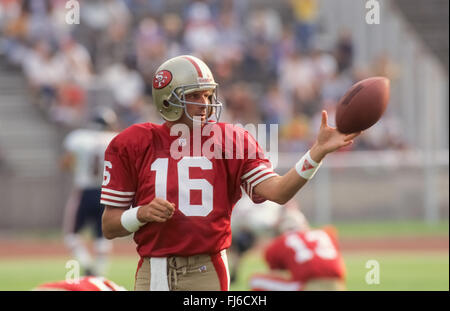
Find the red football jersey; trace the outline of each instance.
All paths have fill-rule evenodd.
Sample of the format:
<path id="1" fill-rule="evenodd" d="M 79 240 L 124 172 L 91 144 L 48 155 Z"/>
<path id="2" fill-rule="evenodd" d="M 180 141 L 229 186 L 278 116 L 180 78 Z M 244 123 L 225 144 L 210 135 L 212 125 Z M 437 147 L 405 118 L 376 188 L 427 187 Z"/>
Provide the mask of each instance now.
<path id="1" fill-rule="evenodd" d="M 342 257 L 338 248 L 337 240 L 333 230 L 327 229 L 321 230 L 316 228 L 316 230 L 288 232 L 274 239 L 267 248 L 265 254 L 266 261 L 271 269 L 284 269 L 290 271 L 293 279 L 304 283 L 311 279 L 320 278 L 336 278 L 345 279 L 345 266 Z"/>
<path id="2" fill-rule="evenodd" d="M 40 285 L 33 290 L 39 291 L 49 290 L 70 291 L 126 291 L 126 289 L 103 277 L 88 276 L 80 278 L 77 282 L 61 281 L 46 283 Z"/>
<path id="3" fill-rule="evenodd" d="M 229 247 L 231 243 L 231 235 L 230 220 L 232 209 L 242 194 L 241 186 L 255 202 L 263 202 L 264 199 L 253 194 L 253 188 L 262 181 L 276 175 L 273 170 L 269 161 L 265 159 L 261 149 L 253 137 L 242 128 L 224 123 L 215 124 L 209 135 L 199 138 L 169 135 L 171 130 L 166 123 L 159 125 L 147 123 L 131 126 L 115 137 L 105 152 L 105 175 L 102 190 L 101 203 L 110 206 L 140 206 L 150 203 L 156 196 L 176 204 L 174 216 L 164 223 L 149 223 L 140 228 L 134 235 L 140 257 L 163 257 L 171 255 L 186 256 L 203 253 L 216 253 Z M 183 149 L 188 151 L 178 158 L 174 156 L 173 150 Z M 210 151 L 214 150 L 214 156 L 199 152 L 198 146 Z"/>

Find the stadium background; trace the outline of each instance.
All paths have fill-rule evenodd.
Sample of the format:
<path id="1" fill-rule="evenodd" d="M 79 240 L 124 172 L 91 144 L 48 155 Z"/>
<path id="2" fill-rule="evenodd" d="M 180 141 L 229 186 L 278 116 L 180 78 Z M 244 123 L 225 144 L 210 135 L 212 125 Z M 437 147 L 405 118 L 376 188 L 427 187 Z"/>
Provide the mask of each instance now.
<path id="1" fill-rule="evenodd" d="M 391 100 L 388 110 L 380 122 L 360 137 L 351 148 L 330 156 L 312 182 L 295 197 L 306 215 L 316 226 L 330 222 L 338 227 L 349 272 L 349 289 L 360 290 L 436 289 L 448 291 L 448 180 L 448 0 L 380 0 L 380 25 L 367 25 L 365 1 L 339 0 L 227 1 L 123 0 L 80 1 L 81 15 L 79 26 L 65 23 L 66 1 L 26 1 L 0 0 L 0 290 L 27 290 L 37 283 L 65 278 L 65 262 L 71 257 L 62 246 L 60 232 L 64 208 L 71 184 L 71 176 L 59 170 L 62 139 L 67 132 L 84 124 L 93 108 L 99 105 L 109 105 L 117 111 L 124 127 L 135 122 L 162 122 L 151 103 L 151 88 L 148 82 L 158 65 L 171 56 L 190 53 L 203 58 L 210 66 L 220 87 L 219 95 L 225 102 L 223 121 L 245 124 L 254 123 L 279 124 L 279 157 L 277 171 L 283 173 L 307 150 L 315 136 L 321 109 L 327 109 L 333 123 L 333 107 L 352 83 L 369 76 L 382 75 L 391 79 Z M 119 284 L 130 286 L 136 263 L 132 242 L 128 238 L 116 240 L 109 276 Z M 370 287 L 364 282 L 365 264 L 371 258 L 381 262 L 382 284 Z M 264 269 L 256 248 L 248 257 L 238 283 L 233 289 L 246 289 L 245 277 L 254 269 Z"/>

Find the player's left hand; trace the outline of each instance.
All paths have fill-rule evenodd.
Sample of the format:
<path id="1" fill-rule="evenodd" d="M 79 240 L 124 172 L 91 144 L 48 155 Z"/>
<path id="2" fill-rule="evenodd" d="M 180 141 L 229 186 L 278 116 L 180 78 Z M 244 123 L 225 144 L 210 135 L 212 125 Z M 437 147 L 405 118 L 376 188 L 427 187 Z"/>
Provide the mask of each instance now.
<path id="1" fill-rule="evenodd" d="M 310 151 L 311 158 L 316 162 L 320 162 L 327 154 L 335 151 L 343 147 L 345 147 L 353 143 L 353 139 L 360 135 L 361 132 L 346 134 L 341 133 L 335 128 L 328 126 L 328 117 L 327 113 L 324 109 L 322 112 L 322 120 L 319 133 L 316 141 Z"/>

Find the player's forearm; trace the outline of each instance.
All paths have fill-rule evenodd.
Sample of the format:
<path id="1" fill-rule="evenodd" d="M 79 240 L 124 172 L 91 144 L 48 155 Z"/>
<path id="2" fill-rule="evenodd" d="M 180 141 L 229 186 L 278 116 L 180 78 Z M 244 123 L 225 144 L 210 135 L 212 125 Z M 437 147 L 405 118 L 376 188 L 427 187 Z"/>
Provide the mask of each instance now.
<path id="1" fill-rule="evenodd" d="M 311 158 L 316 162 L 318 163 L 322 161 L 323 159 L 329 152 L 324 150 L 323 147 L 322 147 L 316 142 L 311 148 L 309 151 L 310 153 Z"/>
<path id="2" fill-rule="evenodd" d="M 300 176 L 299 172 L 299 168 L 294 167 L 284 175 L 271 178 L 256 186 L 254 190 L 257 194 L 262 196 L 269 200 L 270 200 L 282 205 L 286 203 L 293 198 L 296 193 L 300 190 L 313 175 L 308 176 L 308 174 Z M 327 153 L 321 147 L 314 143 L 314 146 L 309 150 L 310 162 L 314 161 L 316 167 L 323 159 Z"/>
<path id="3" fill-rule="evenodd" d="M 132 234 L 124 228 L 121 223 L 121 218 L 122 214 L 125 210 L 119 208 L 115 208 L 106 206 L 102 218 L 102 228 L 103 234 L 106 239 L 113 239 L 119 237 L 123 237 Z"/>
<path id="4" fill-rule="evenodd" d="M 256 186 L 254 190 L 256 194 L 260 195 L 269 200 L 277 203 L 281 205 L 286 203 L 306 184 L 307 180 L 299 176 L 294 167 L 289 172 L 284 175 L 271 178 L 267 180 Z"/>

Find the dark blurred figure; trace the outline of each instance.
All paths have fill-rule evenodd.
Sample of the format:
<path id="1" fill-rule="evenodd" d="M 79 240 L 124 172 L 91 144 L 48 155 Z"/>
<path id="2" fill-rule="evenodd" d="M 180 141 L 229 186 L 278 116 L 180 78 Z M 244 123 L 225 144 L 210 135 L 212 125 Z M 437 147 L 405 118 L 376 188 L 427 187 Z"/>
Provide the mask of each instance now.
<path id="1" fill-rule="evenodd" d="M 354 49 L 352 38 L 350 33 L 344 30 L 340 35 L 337 42 L 335 50 L 335 56 L 337 61 L 338 67 L 338 72 L 341 73 L 349 69 L 353 65 Z"/>
<path id="2" fill-rule="evenodd" d="M 245 253 L 249 250 L 254 246 L 256 241 L 256 237 L 254 232 L 247 228 L 243 228 L 232 235 L 232 242 L 229 253 L 230 260 L 232 264 L 230 271 L 230 282 L 233 283 L 236 281 L 239 273 L 239 269 L 241 261 Z"/>

